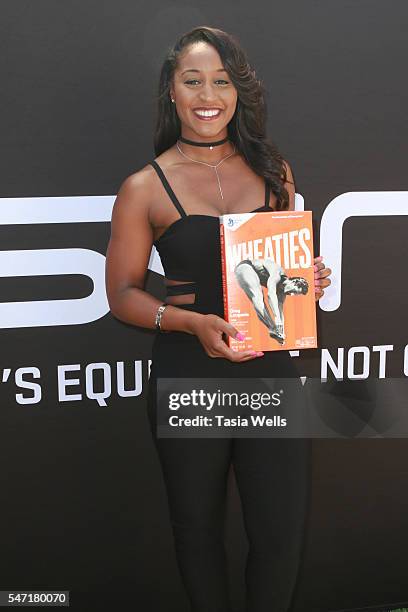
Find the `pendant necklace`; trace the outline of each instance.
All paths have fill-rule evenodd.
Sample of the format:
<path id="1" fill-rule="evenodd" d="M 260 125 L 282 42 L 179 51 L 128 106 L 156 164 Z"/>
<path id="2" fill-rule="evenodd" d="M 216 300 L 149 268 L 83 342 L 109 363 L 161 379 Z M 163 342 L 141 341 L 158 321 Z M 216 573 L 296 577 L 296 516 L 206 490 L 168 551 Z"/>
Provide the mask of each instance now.
<path id="1" fill-rule="evenodd" d="M 233 144 L 234 149 L 232 153 L 228 154 L 227 156 L 223 158 L 215 165 L 193 159 L 186 155 L 181 149 L 177 140 L 176 146 L 181 155 L 193 162 L 198 163 L 205 165 L 214 169 L 217 178 L 221 199 L 224 199 L 222 191 L 219 177 L 217 169 L 222 163 L 224 161 L 230 157 L 235 154 L 236 151 L 235 144 Z M 200 143 L 199 146 L 209 146 L 210 144 L 215 145 L 219 143 Z M 198 143 L 193 142 L 197 145 Z M 212 149 L 212 146 L 209 148 Z M 186 139 L 183 140 L 186 141 Z"/>

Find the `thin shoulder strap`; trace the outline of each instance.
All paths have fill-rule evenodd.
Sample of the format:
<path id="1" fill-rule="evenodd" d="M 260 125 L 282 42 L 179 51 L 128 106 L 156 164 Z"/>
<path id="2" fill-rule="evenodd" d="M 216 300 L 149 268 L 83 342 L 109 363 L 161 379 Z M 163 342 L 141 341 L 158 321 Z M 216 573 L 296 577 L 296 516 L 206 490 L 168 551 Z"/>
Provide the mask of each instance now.
<path id="1" fill-rule="evenodd" d="M 154 167 L 167 193 L 180 214 L 182 218 L 183 217 L 187 216 L 183 208 L 167 180 L 161 168 L 157 162 L 154 159 L 150 164 Z"/>
<path id="2" fill-rule="evenodd" d="M 265 207 L 267 207 L 269 208 L 270 193 L 271 187 L 270 189 L 270 184 L 265 178 Z"/>

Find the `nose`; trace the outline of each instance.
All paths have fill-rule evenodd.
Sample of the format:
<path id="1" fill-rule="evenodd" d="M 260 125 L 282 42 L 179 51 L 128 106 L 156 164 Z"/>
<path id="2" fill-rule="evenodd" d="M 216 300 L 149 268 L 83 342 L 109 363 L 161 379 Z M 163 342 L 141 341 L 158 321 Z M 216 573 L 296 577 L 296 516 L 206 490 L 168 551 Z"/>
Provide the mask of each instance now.
<path id="1" fill-rule="evenodd" d="M 200 94 L 200 99 L 208 104 L 210 102 L 216 100 L 216 93 L 214 89 L 216 87 L 213 83 L 209 82 L 206 82 L 201 89 Z"/>

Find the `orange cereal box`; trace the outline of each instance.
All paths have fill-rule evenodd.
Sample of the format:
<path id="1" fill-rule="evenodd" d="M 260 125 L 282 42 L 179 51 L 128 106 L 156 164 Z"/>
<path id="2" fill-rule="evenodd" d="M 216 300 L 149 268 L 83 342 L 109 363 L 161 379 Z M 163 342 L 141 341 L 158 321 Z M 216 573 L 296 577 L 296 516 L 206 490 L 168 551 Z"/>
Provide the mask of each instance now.
<path id="1" fill-rule="evenodd" d="M 228 337 L 229 346 L 234 349 L 264 351 L 305 349 L 317 347 L 316 308 L 314 283 L 312 211 L 279 211 L 221 215 L 220 222 L 221 254 L 225 319 L 237 328 L 246 338 L 242 341 Z"/>

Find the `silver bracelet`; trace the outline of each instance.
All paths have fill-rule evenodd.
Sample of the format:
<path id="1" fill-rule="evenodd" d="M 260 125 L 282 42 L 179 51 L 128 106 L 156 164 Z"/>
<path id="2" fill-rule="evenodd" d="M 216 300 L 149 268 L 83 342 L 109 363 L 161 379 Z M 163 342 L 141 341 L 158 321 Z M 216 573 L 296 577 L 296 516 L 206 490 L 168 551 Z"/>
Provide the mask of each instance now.
<path id="1" fill-rule="evenodd" d="M 165 304 L 160 305 L 157 311 L 155 319 L 155 326 L 157 330 L 162 331 L 161 326 L 161 320 L 163 312 L 167 306 L 169 304 L 163 303 Z"/>

